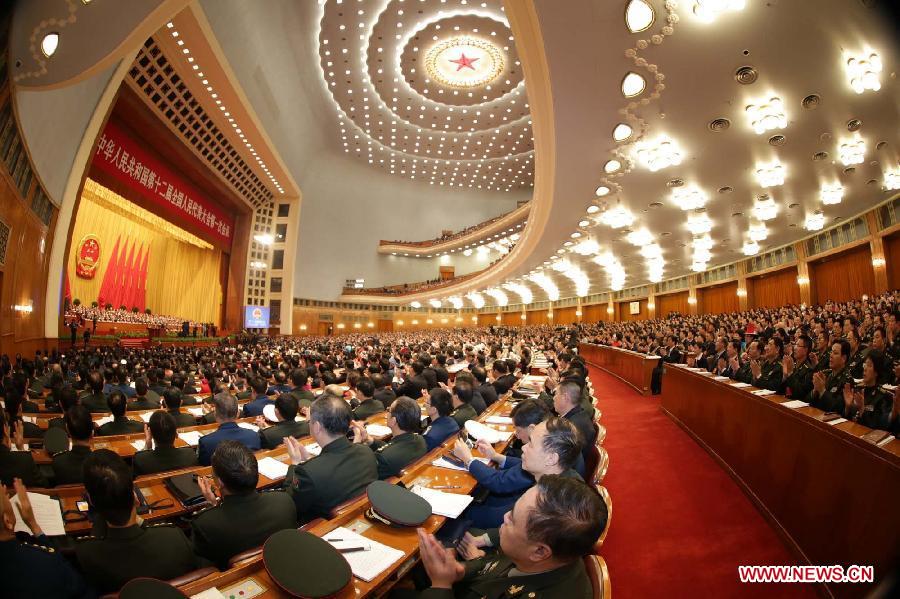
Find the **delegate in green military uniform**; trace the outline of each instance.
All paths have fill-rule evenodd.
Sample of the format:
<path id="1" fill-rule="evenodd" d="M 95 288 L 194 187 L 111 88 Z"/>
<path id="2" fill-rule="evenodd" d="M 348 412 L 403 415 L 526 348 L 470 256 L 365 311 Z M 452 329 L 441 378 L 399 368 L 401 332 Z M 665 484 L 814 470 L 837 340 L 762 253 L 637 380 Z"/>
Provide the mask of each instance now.
<path id="1" fill-rule="evenodd" d="M 847 365 L 850 355 L 850 344 L 842 339 L 835 342 L 832 346 L 829 360 L 830 368 L 813 374 L 813 389 L 810 393 L 808 401 L 813 406 L 826 412 L 844 413 L 844 386 L 853 383 Z"/>
<path id="2" fill-rule="evenodd" d="M 368 445 L 375 454 L 379 479 L 383 480 L 393 476 L 398 476 L 407 465 L 425 455 L 428 450 L 426 440 L 419 432 L 421 411 L 418 404 L 413 399 L 406 397 L 400 397 L 391 404 L 387 419 L 387 425 L 391 430 L 391 440 L 373 440 L 362 423 L 353 423 L 354 443 L 362 443 Z"/>

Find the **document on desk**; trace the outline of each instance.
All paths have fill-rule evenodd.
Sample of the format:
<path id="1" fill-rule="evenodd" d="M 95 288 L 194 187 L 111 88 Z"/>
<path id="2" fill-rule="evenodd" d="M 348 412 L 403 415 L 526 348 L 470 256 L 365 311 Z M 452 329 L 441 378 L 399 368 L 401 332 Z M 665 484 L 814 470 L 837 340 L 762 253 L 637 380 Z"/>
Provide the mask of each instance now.
<path id="1" fill-rule="evenodd" d="M 316 456 L 320 455 L 321 451 L 321 447 L 316 443 L 313 443 L 305 446 L 307 450 L 312 456 Z"/>
<path id="2" fill-rule="evenodd" d="M 827 423 L 828 424 L 833 426 L 836 425 L 844 423 L 849 421 L 845 418 L 840 417 L 832 420 L 826 421 Z"/>
<path id="3" fill-rule="evenodd" d="M 732 385 L 730 386 L 737 388 L 743 388 L 750 387 L 751 385 L 747 383 L 741 382 L 734 382 L 730 384 Z"/>
<path id="4" fill-rule="evenodd" d="M 513 425 L 513 420 L 511 417 L 497 416 L 491 416 L 486 419 L 486 423 L 490 424 L 509 425 Z"/>
<path id="5" fill-rule="evenodd" d="M 759 389 L 752 391 L 753 394 L 759 396 L 767 396 L 775 394 L 775 391 L 767 389 Z"/>
<path id="6" fill-rule="evenodd" d="M 178 437 L 182 439 L 186 443 L 191 446 L 197 446 L 201 437 L 204 436 L 200 432 L 196 431 L 190 431 L 178 433 Z"/>
<path id="7" fill-rule="evenodd" d="M 465 467 L 458 466 L 445 459 L 441 457 L 432 461 L 432 465 L 453 470 L 462 471 L 467 471 Z M 485 458 L 475 458 L 475 459 L 487 465 L 490 461 Z"/>
<path id="8" fill-rule="evenodd" d="M 108 416 L 97 419 L 95 422 L 96 426 L 99 427 L 107 423 L 113 422 L 114 418 L 113 416 Z"/>
<path id="9" fill-rule="evenodd" d="M 47 536 L 62 536 L 66 534 L 59 501 L 43 494 L 28 492 L 27 494 L 37 523 Z M 25 532 L 33 534 L 31 530 L 23 521 L 19 510 L 19 500 L 17 496 L 13 496 L 12 503 L 16 521 L 14 532 Z"/>
<path id="10" fill-rule="evenodd" d="M 365 428 L 367 432 L 370 436 L 377 437 L 385 437 L 393 434 L 390 428 L 384 425 L 376 424 L 368 424 Z"/>
<path id="11" fill-rule="evenodd" d="M 130 442 L 130 445 L 137 451 L 141 451 L 145 449 L 145 442 L 142 440 L 138 441 L 134 441 Z"/>
<path id="12" fill-rule="evenodd" d="M 781 403 L 782 406 L 793 409 L 796 409 L 809 406 L 809 404 L 800 400 L 794 400 Z"/>
<path id="13" fill-rule="evenodd" d="M 468 434 L 478 440 L 484 440 L 491 444 L 502 442 L 508 440 L 511 434 L 510 432 L 505 432 L 492 428 L 474 420 L 465 421 L 465 429 Z"/>
<path id="14" fill-rule="evenodd" d="M 366 546 L 367 550 L 355 551 L 342 554 L 349 564 L 354 576 L 368 583 L 380 575 L 392 565 L 404 557 L 404 552 L 355 533 L 345 527 L 338 527 L 322 537 L 336 548 Z"/>
<path id="15" fill-rule="evenodd" d="M 140 418 L 146 423 L 148 423 L 154 412 L 144 412 L 140 414 Z"/>
<path id="16" fill-rule="evenodd" d="M 258 472 L 270 479 L 274 480 L 283 479 L 286 475 L 289 469 L 289 465 L 272 457 L 266 457 L 258 460 Z"/>
<path id="17" fill-rule="evenodd" d="M 199 418 L 204 416 L 204 411 L 202 407 L 190 407 L 192 408 L 187 408 L 187 412 L 194 416 Z"/>
<path id="18" fill-rule="evenodd" d="M 197 594 L 191 596 L 191 599 L 226 599 L 225 597 L 219 589 L 215 587 L 212 587 Z"/>
<path id="19" fill-rule="evenodd" d="M 475 498 L 467 494 L 459 494 L 446 492 L 418 485 L 412 487 L 411 492 L 423 498 L 431 505 L 432 513 L 449 518 L 458 518 Z"/>
<path id="20" fill-rule="evenodd" d="M 259 427 L 256 425 L 246 422 L 239 422 L 238 425 L 240 427 L 255 432 L 259 432 Z"/>
<path id="21" fill-rule="evenodd" d="M 717 381 L 729 381 L 730 379 L 729 377 L 721 376 L 714 376 L 713 379 Z"/>

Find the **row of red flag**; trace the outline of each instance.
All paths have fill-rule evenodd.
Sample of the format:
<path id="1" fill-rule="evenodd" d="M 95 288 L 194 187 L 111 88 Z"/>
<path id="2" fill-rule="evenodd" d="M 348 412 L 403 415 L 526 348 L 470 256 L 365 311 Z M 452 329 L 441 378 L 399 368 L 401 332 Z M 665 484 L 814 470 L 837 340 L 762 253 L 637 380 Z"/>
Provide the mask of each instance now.
<path id="1" fill-rule="evenodd" d="M 142 243 L 135 257 L 136 242 L 132 242 L 129 249 L 127 237 L 119 250 L 121 238 L 117 238 L 103 278 L 97 300 L 99 305 L 103 306 L 108 303 L 117 308 L 123 305 L 129 310 L 136 306 L 140 311 L 144 311 L 146 307 L 146 284 L 149 254 L 149 247 L 145 249 Z"/>

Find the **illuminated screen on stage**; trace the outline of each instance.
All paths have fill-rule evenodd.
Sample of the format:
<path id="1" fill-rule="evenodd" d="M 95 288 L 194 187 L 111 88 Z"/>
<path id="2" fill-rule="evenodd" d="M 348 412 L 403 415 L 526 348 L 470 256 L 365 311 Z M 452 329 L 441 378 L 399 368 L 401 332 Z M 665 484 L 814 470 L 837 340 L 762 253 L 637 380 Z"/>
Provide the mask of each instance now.
<path id="1" fill-rule="evenodd" d="M 269 328 L 269 307 L 259 306 L 245 306 L 245 315 L 244 324 L 246 328 Z"/>

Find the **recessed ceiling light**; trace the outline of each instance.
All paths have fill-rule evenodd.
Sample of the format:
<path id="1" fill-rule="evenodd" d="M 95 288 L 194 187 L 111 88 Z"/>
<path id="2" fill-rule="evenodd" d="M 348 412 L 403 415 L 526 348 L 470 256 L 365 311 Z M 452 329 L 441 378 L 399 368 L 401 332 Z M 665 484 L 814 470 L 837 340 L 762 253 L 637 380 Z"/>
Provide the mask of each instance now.
<path id="1" fill-rule="evenodd" d="M 599 206 L 593 205 L 592 205 L 587 208 L 587 213 L 590 214 L 594 214 L 596 213 L 600 210 Z"/>
<path id="2" fill-rule="evenodd" d="M 578 224 L 579 227 L 586 227 L 590 225 L 590 221 L 586 220 L 580 220 Z"/>
<path id="3" fill-rule="evenodd" d="M 693 14 L 701 21 L 709 23 L 713 21 L 724 13 L 742 10 L 746 4 L 745 0 L 694 0 Z"/>
<path id="4" fill-rule="evenodd" d="M 631 137 L 633 132 L 632 127 L 627 124 L 623 123 L 619 123 L 613 130 L 613 137 L 614 141 L 619 142 L 624 141 Z"/>
<path id="5" fill-rule="evenodd" d="M 621 89 L 624 96 L 629 98 L 634 97 L 642 93 L 646 86 L 646 82 L 642 76 L 634 72 L 628 72 L 622 81 Z"/>
<path id="6" fill-rule="evenodd" d="M 595 191 L 596 196 L 601 197 L 608 195 L 610 193 L 610 189 L 608 187 L 604 186 L 599 186 Z"/>
<path id="7" fill-rule="evenodd" d="M 617 172 L 621 167 L 621 163 L 617 160 L 610 160 L 604 164 L 604 171 L 611 174 Z"/>
<path id="8" fill-rule="evenodd" d="M 655 13 L 652 7 L 644 0 L 631 0 L 626 8 L 625 17 L 626 26 L 631 33 L 638 33 L 646 30 L 653 24 L 655 17 Z"/>
<path id="9" fill-rule="evenodd" d="M 59 40 L 59 34 L 55 32 L 52 32 L 45 35 L 41 42 L 41 49 L 44 56 L 48 58 L 52 57 L 58 48 Z"/>

